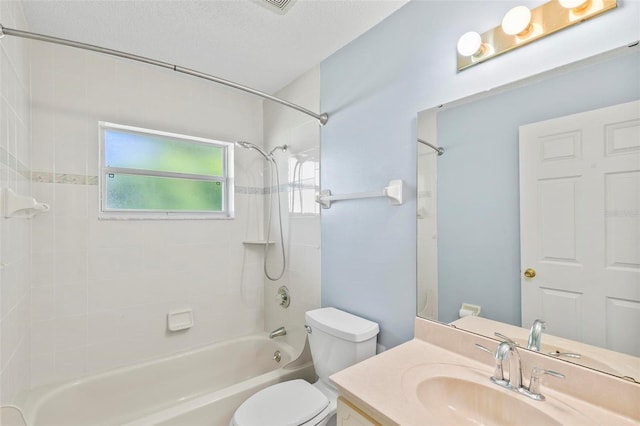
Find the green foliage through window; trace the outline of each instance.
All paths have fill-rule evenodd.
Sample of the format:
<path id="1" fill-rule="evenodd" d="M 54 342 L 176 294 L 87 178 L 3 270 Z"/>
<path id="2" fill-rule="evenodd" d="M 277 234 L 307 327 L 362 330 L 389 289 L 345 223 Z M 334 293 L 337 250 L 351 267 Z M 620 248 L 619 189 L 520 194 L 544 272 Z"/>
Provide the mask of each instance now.
<path id="1" fill-rule="evenodd" d="M 107 167 L 115 167 L 155 171 L 222 176 L 223 172 L 223 154 L 224 148 L 208 143 L 202 143 L 180 139 L 136 132 L 128 132 L 119 130 L 105 129 L 105 163 Z"/>
<path id="2" fill-rule="evenodd" d="M 101 123 L 102 151 L 102 169 L 101 176 L 103 217 L 186 217 L 197 214 L 213 214 L 229 218 L 231 201 L 229 179 L 233 177 L 228 166 L 229 151 L 233 149 L 233 144 L 106 123 Z"/>

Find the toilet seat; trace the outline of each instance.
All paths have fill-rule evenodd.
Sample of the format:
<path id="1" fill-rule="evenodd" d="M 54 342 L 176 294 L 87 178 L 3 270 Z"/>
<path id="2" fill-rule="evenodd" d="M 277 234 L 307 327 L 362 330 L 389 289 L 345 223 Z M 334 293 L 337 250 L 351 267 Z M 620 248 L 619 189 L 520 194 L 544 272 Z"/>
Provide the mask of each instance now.
<path id="1" fill-rule="evenodd" d="M 318 389 L 304 380 L 298 379 L 280 383 L 266 388 L 258 392 L 246 400 L 236 411 L 231 422 L 235 426 L 275 425 L 284 426 L 298 426 L 306 423 L 317 424 L 324 416 L 318 416 L 330 406 L 330 400 Z M 312 419 L 316 420 L 310 423 Z"/>

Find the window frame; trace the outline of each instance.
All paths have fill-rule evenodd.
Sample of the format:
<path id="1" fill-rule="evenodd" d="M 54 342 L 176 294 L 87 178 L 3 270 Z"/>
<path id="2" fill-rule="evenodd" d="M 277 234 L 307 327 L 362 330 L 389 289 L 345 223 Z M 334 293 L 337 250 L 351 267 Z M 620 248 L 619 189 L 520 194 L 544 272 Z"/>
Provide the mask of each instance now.
<path id="1" fill-rule="evenodd" d="M 98 179 L 99 191 L 99 206 L 98 219 L 104 219 L 230 219 L 234 218 L 234 143 L 168 132 L 107 122 L 99 121 L 99 175 Z M 161 136 L 185 141 L 187 143 L 209 144 L 223 149 L 223 176 L 216 176 L 131 168 L 108 167 L 106 163 L 106 143 L 105 138 L 106 130 L 122 131 L 133 134 Z M 116 209 L 107 207 L 107 188 L 106 177 L 109 173 L 166 178 L 176 178 L 197 181 L 222 182 L 222 210 L 217 212 L 178 210 L 132 209 Z"/>
<path id="2" fill-rule="evenodd" d="M 288 176 L 290 191 L 293 197 L 295 197 L 295 192 L 302 190 L 302 191 L 312 189 L 316 196 L 320 190 L 320 160 L 315 156 L 308 156 L 301 162 L 297 155 L 293 155 L 289 157 L 288 167 L 292 175 Z M 297 218 L 316 218 L 320 216 L 321 212 L 320 204 L 315 201 L 313 203 L 313 211 L 303 211 L 305 210 L 296 211 L 295 205 L 291 203 L 292 198 L 288 197 L 287 203 L 290 216 Z M 294 179 L 293 173 L 296 162 L 301 167 L 308 162 L 316 163 L 314 165 L 314 176 L 302 178 L 299 182 Z M 314 179 L 313 186 L 300 184 L 302 181 L 311 180 L 309 179 Z M 298 202 L 302 210 L 302 198 L 300 193 Z M 301 152 L 304 153 L 317 150 L 313 147 L 312 149 Z M 294 165 L 292 168 L 292 161 Z"/>

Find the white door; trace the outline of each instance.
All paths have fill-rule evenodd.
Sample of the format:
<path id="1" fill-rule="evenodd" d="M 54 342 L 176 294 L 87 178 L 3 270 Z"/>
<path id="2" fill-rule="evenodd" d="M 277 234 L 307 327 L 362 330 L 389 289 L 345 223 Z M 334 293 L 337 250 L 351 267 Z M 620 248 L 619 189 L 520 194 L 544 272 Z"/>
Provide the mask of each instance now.
<path id="1" fill-rule="evenodd" d="M 528 328 L 536 317 L 547 321 L 547 333 L 635 355 L 640 355 L 640 101 L 628 103 L 527 125 L 520 127 L 520 183 L 522 326 Z M 535 272 L 535 277 L 529 278 L 524 275 L 529 268 Z"/>

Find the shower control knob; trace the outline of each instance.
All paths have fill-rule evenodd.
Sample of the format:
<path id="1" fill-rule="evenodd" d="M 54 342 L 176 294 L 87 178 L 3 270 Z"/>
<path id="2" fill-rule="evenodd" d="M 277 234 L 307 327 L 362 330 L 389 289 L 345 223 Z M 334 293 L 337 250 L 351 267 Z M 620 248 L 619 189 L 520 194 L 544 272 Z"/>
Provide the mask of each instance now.
<path id="1" fill-rule="evenodd" d="M 287 287 L 285 286 L 281 286 L 278 290 L 276 298 L 276 299 L 281 307 L 286 308 L 290 305 L 291 300 L 289 291 Z"/>
<path id="2" fill-rule="evenodd" d="M 311 334 L 312 333 L 312 329 L 309 325 L 305 325 L 305 329 L 308 334 Z"/>

